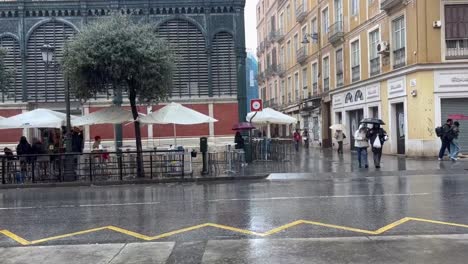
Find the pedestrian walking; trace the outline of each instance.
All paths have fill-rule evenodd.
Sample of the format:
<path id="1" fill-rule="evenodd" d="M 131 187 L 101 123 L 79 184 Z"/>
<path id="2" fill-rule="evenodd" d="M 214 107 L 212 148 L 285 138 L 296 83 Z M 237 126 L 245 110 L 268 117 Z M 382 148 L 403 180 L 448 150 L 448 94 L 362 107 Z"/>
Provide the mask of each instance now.
<path id="1" fill-rule="evenodd" d="M 308 130 L 306 129 L 305 129 L 302 136 L 304 141 L 304 146 L 307 150 L 309 147 L 309 139 L 310 139 Z"/>
<path id="2" fill-rule="evenodd" d="M 301 136 L 299 128 L 298 130 L 297 128 L 293 135 L 293 139 L 295 144 L 295 149 L 297 153 L 299 150 L 299 145 L 301 141 L 302 137 Z"/>
<path id="3" fill-rule="evenodd" d="M 450 140 L 450 158 L 452 161 L 456 161 L 458 160 L 458 156 L 460 149 L 458 141 L 459 134 L 460 132 L 459 127 L 460 125 L 458 121 L 455 121 L 454 124 L 450 130 L 447 134 L 447 139 Z"/>
<path id="4" fill-rule="evenodd" d="M 336 151 L 340 154 L 343 154 L 343 142 L 345 138 L 346 140 L 346 136 L 342 130 L 336 130 L 334 136 L 337 141 L 338 145 L 338 150 Z"/>
<path id="5" fill-rule="evenodd" d="M 445 154 L 446 149 L 447 149 L 449 154 L 450 152 L 450 141 L 447 136 L 453 124 L 453 120 L 451 119 L 447 119 L 447 121 L 440 129 L 438 128 L 437 127 L 436 132 L 441 139 L 442 144 L 441 147 L 439 154 L 438 160 L 441 161 L 442 161 Z M 441 130 L 440 131 L 440 132 L 437 131 Z"/>
<path id="6" fill-rule="evenodd" d="M 20 183 L 24 183 L 24 179 L 26 178 L 27 172 L 27 168 L 29 161 L 30 163 L 30 158 L 28 155 L 32 154 L 32 148 L 28 141 L 27 141 L 26 137 L 22 136 L 16 149 L 17 155 L 19 156 L 20 162 L 20 173 L 16 175 L 16 181 Z"/>
<path id="7" fill-rule="evenodd" d="M 358 156 L 359 169 L 360 168 L 362 168 L 362 163 L 364 163 L 365 168 L 368 168 L 368 154 L 367 150 L 369 146 L 369 140 L 367 137 L 368 128 L 365 124 L 361 124 L 359 128 L 355 133 L 354 135 L 355 141 L 355 146 L 357 150 Z"/>
<path id="8" fill-rule="evenodd" d="M 74 127 L 72 133 L 72 152 L 77 153 L 83 153 L 84 143 L 83 131 L 78 127 Z"/>
<path id="9" fill-rule="evenodd" d="M 381 129 L 380 124 L 373 124 L 373 125 L 372 129 L 368 130 L 367 134 L 367 138 L 371 141 L 370 142 L 372 149 L 375 168 L 380 168 L 381 158 L 382 154 L 382 150 L 384 143 L 387 139 L 387 135 L 386 131 L 382 128 Z"/>

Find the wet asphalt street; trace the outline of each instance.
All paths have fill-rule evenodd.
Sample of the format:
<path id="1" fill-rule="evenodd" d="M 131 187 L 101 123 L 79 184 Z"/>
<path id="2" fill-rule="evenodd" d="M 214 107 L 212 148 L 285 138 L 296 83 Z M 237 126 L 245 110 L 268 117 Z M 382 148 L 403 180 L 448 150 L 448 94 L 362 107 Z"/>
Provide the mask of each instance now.
<path id="1" fill-rule="evenodd" d="M 463 263 L 467 256 L 468 232 L 468 175 L 465 170 L 466 162 L 454 164 L 447 162 L 448 169 L 417 166 L 412 170 L 394 170 L 361 172 L 357 170 L 341 171 L 309 171 L 275 174 L 263 181 L 242 181 L 195 184 L 173 184 L 91 187 L 76 187 L 0 190 L 0 247 L 0 257 L 25 256 L 37 246 L 45 246 L 54 252 L 66 252 L 66 245 L 111 244 L 108 252 L 121 252 L 108 257 L 123 256 L 131 243 L 141 242 L 164 255 L 147 262 L 139 261 L 134 263 L 430 263 Z M 26 245 L 32 249 L 15 255 L 16 246 Z M 75 262 L 69 259 L 69 263 L 83 263 L 74 252 Z M 29 263 L 18 260 L 4 263 Z M 50 260 L 36 263 L 56 263 Z M 121 263 L 115 260 L 102 263 Z M 101 263 L 87 259 L 87 263 Z"/>

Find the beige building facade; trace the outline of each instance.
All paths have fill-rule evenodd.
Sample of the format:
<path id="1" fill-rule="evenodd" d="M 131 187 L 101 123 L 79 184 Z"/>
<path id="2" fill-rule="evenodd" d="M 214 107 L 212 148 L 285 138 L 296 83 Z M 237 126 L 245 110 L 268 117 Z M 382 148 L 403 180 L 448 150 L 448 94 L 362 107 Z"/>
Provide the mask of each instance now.
<path id="1" fill-rule="evenodd" d="M 314 146 L 329 147 L 334 144 L 329 126 L 336 123 L 346 124 L 348 149 L 352 149 L 354 144 L 353 135 L 363 117 L 377 117 L 383 119 L 390 139 L 384 147 L 385 153 L 415 156 L 435 156 L 441 143 L 433 130 L 448 118 L 458 120 L 467 136 L 459 138 L 462 151 L 468 152 L 468 0 L 264 0 L 260 0 L 257 6 L 257 28 L 259 43 L 257 54 L 259 58 L 259 96 L 264 100 L 266 105 L 296 117 L 299 121 L 297 127 L 310 130 Z M 274 127 L 273 135 L 288 136 L 293 127 Z"/>

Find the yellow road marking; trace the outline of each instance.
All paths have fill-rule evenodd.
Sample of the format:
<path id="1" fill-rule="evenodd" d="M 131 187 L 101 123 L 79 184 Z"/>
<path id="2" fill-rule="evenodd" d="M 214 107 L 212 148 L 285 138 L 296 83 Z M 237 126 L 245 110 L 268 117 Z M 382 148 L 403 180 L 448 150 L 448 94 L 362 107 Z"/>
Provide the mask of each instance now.
<path id="1" fill-rule="evenodd" d="M 110 230 L 143 240 L 149 241 L 156 240 L 191 231 L 207 227 L 211 227 L 249 235 L 264 237 L 272 235 L 301 224 L 305 224 L 330 228 L 359 233 L 370 235 L 380 235 L 405 223 L 410 221 L 423 222 L 434 224 L 458 227 L 464 228 L 468 228 L 468 225 L 433 220 L 409 217 L 406 217 L 385 226 L 374 231 L 324 223 L 304 220 L 298 220 L 281 226 L 262 233 L 220 224 L 210 223 L 206 223 L 172 231 L 154 236 L 148 236 L 122 228 L 114 226 L 106 226 L 98 228 L 90 229 L 77 232 L 54 236 L 33 241 L 29 241 L 7 230 L 0 230 L 0 233 L 8 237 L 22 245 L 31 245 L 64 238 L 105 230 Z"/>
<path id="2" fill-rule="evenodd" d="M 8 237 L 14 240 L 22 245 L 30 245 L 30 242 L 19 236 L 7 230 L 1 230 L 0 233 L 3 234 Z"/>

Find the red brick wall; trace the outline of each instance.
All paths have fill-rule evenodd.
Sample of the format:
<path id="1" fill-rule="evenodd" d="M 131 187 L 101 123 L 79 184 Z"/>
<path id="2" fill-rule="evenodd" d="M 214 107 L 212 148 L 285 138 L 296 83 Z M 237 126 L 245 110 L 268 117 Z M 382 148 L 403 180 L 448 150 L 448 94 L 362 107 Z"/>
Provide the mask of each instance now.
<path id="1" fill-rule="evenodd" d="M 96 125 L 90 126 L 90 137 L 92 142 L 95 136 L 100 136 L 104 140 L 110 140 L 114 139 L 114 125 L 104 124 L 106 125 Z M 134 124 L 127 124 L 129 125 L 124 124 L 123 129 L 123 139 L 134 139 Z M 148 131 L 146 126 L 141 126 L 141 130 L 142 138 L 148 138 Z M 104 108 L 102 107 L 90 107 L 89 111 L 90 113 L 98 111 Z M 147 113 L 146 106 L 139 106 L 138 109 L 139 112 L 145 114 Z M 130 110 L 130 107 L 122 107 L 127 110 Z"/>
<path id="2" fill-rule="evenodd" d="M 238 123 L 238 103 L 220 103 L 218 104 L 214 104 L 214 118 L 219 121 L 215 123 L 215 135 L 218 136 L 229 135 L 233 135 L 236 133 L 232 129 L 234 124 Z"/>
<path id="3" fill-rule="evenodd" d="M 20 137 L 23 135 L 23 129 L 6 129 L 4 130 L 0 130 L 0 142 L 5 143 L 15 143 L 19 142 Z M 0 109 L 0 116 L 5 117 L 10 117 L 22 113 L 22 109 Z"/>
<path id="4" fill-rule="evenodd" d="M 199 125 L 176 125 L 177 137 L 194 137 L 209 136 L 209 124 L 201 124 Z M 153 134 L 154 138 L 167 137 L 173 137 L 174 133 L 172 124 L 163 125 L 153 124 Z M 185 104 L 184 106 L 209 116 L 208 104 Z M 163 105 L 153 106 L 153 111 L 159 110 L 161 108 L 165 106 Z"/>

